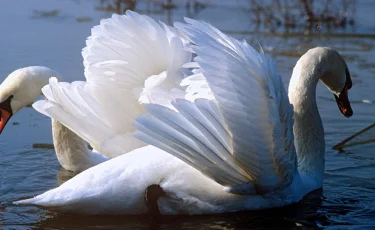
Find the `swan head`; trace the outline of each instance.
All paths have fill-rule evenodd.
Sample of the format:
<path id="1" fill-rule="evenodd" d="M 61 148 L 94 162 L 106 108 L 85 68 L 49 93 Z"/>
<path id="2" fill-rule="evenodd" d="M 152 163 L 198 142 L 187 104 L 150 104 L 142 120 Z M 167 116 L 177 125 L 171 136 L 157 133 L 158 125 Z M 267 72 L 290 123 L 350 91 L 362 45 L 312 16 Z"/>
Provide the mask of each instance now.
<path id="1" fill-rule="evenodd" d="M 26 106 L 31 104 L 41 94 L 41 90 L 43 86 L 47 85 L 50 77 L 59 77 L 60 75 L 55 71 L 46 67 L 38 66 L 32 66 L 15 70 L 15 71 L 8 75 L 8 77 L 1 83 L 0 88 L 0 133 L 2 132 L 5 126 L 11 117 L 17 112 Z"/>
<path id="2" fill-rule="evenodd" d="M 346 117 L 352 117 L 353 113 L 348 96 L 348 90 L 352 88 L 352 83 L 350 73 L 347 64 L 342 56 L 335 50 L 328 47 L 317 47 L 315 51 L 322 53 L 320 57 L 325 63 L 324 67 L 324 71 L 320 78 L 321 82 L 332 92 L 336 100 L 338 107 L 342 114 Z"/>
<path id="3" fill-rule="evenodd" d="M 300 75 L 307 76 L 315 76 L 313 77 L 305 78 L 306 81 L 317 81 L 313 84 L 305 83 L 305 85 L 315 86 L 319 79 L 333 94 L 336 100 L 340 112 L 346 117 L 351 117 L 353 113 L 348 96 L 348 90 L 352 87 L 352 83 L 348 67 L 343 57 L 338 52 L 331 48 L 327 47 L 317 47 L 309 50 L 300 58 L 293 72 L 293 76 L 296 76 L 293 82 L 291 79 L 292 89 L 298 81 Z"/>

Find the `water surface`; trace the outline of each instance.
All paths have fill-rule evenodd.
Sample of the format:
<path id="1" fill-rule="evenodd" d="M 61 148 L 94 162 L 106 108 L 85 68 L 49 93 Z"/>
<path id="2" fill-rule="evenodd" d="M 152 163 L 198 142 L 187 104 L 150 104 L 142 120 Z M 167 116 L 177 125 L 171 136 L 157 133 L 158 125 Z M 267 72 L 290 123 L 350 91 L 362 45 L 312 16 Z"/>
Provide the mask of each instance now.
<path id="1" fill-rule="evenodd" d="M 338 229 L 375 227 L 375 157 L 374 152 L 375 144 L 358 145 L 341 152 L 330 149 L 336 144 L 348 136 L 374 122 L 375 104 L 363 103 L 363 100 L 375 101 L 375 49 L 375 28 L 373 24 L 373 8 L 375 4 L 371 1 L 358 1 L 356 7 L 355 26 L 327 31 L 310 33 L 296 29 L 286 34 L 282 28 L 272 32 L 261 27 L 255 28 L 246 7 L 249 1 L 239 0 L 228 3 L 210 1 L 207 7 L 198 12 L 186 10 L 182 7 L 169 11 L 142 4 L 138 6 L 142 12 L 168 23 L 173 20 L 182 20 L 183 16 L 187 15 L 208 21 L 236 37 L 247 40 L 253 44 L 259 43 L 274 59 L 286 85 L 297 60 L 308 48 L 320 45 L 333 47 L 346 57 L 353 80 L 353 87 L 349 94 L 355 115 L 349 119 L 342 116 L 338 110 L 333 97 L 322 85 L 318 86 L 317 99 L 326 132 L 326 167 L 325 180 L 323 189 L 315 192 L 298 204 L 285 208 L 263 211 L 212 216 L 190 217 L 168 217 L 159 225 L 151 224 L 146 217 L 81 217 L 50 212 L 34 207 L 20 207 L 12 205 L 13 201 L 39 194 L 62 183 L 74 175 L 60 168 L 53 150 L 32 148 L 33 143 L 52 143 L 50 119 L 38 113 L 31 108 L 25 108 L 14 116 L 0 137 L 0 228 L 9 229 L 125 229 L 146 229 L 150 228 L 171 229 L 211 229 L 290 228 L 299 226 L 316 227 L 326 227 Z M 81 53 L 92 26 L 98 24 L 101 18 L 110 16 L 110 12 L 96 10 L 100 1 L 26 0 L 9 0 L 1 3 L 0 12 L 0 78 L 4 79 L 9 73 L 18 68 L 31 65 L 44 65 L 55 69 L 61 73 L 65 81 L 84 80 Z"/>

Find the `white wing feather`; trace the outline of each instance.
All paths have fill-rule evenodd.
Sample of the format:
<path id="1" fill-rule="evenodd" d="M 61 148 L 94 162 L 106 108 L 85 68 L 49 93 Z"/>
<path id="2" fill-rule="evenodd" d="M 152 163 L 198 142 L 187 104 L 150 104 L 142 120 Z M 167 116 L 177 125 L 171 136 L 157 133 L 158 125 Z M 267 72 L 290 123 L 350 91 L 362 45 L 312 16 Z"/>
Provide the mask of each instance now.
<path id="1" fill-rule="evenodd" d="M 263 52 L 258 52 L 245 42 L 241 42 L 224 34 L 207 23 L 186 19 L 187 24 L 177 24 L 176 27 L 194 44 L 190 47 L 197 56 L 195 59 L 208 85 L 209 90 L 199 88 L 205 81 L 199 76 L 194 76 L 200 81 L 193 83 L 193 77 L 184 80 L 188 88 L 186 96 L 188 100 L 196 99 L 191 96 L 207 98 L 211 101 L 200 99 L 193 104 L 183 100 L 176 100 L 174 105 L 178 113 L 158 105 L 149 105 L 145 107 L 152 116 L 141 116 L 134 125 L 140 130 L 135 133 L 136 137 L 148 143 L 161 147 L 172 154 L 189 163 L 223 185 L 231 186 L 230 191 L 237 193 L 244 193 L 236 190 L 243 188 L 242 184 L 254 185 L 257 193 L 263 193 L 289 185 L 293 179 L 297 169 L 293 132 L 293 109 L 289 102 L 280 77 L 276 72 L 273 62 L 266 57 Z M 179 153 L 179 148 L 184 150 Z"/>
<path id="2" fill-rule="evenodd" d="M 180 68 L 191 59 L 191 53 L 184 50 L 186 42 L 174 33 L 173 29 L 160 22 L 158 23 L 146 16 L 140 15 L 134 12 L 127 11 L 126 15 L 113 15 L 112 18 L 102 20 L 99 25 L 94 27 L 91 32 L 91 36 L 86 41 L 87 46 L 82 51 L 84 61 L 86 82 L 61 83 L 52 78 L 49 85 L 45 86 L 42 90 L 49 102 L 41 106 L 34 106 L 38 111 L 59 121 L 88 142 L 100 152 L 110 157 L 114 157 L 145 145 L 130 134 L 135 130 L 131 125 L 137 116 L 145 112 L 142 103 L 154 103 L 169 106 L 172 99 L 184 96 L 184 90 L 178 85 L 185 75 Z"/>

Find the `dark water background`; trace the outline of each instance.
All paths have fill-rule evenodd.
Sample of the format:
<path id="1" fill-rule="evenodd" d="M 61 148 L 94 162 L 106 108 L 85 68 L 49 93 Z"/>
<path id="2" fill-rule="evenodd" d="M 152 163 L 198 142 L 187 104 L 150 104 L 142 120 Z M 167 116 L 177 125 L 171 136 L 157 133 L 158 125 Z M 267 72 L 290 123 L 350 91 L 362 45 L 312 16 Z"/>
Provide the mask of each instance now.
<path id="1" fill-rule="evenodd" d="M 160 224 L 155 226 L 144 217 L 86 217 L 49 212 L 35 207 L 19 207 L 12 205 L 13 201 L 39 194 L 57 186 L 74 175 L 60 168 L 53 150 L 33 148 L 33 143 L 52 143 L 50 119 L 38 113 L 31 108 L 25 108 L 14 116 L 0 137 L 0 229 L 147 229 L 151 228 L 168 229 L 239 229 L 317 227 L 340 229 L 368 229 L 375 228 L 375 144 L 357 145 L 340 152 L 332 150 L 332 146 L 359 130 L 375 122 L 375 29 L 374 18 L 375 2 L 370 0 L 360 0 L 355 2 L 355 10 L 351 11 L 356 24 L 342 28 L 323 28 L 319 32 L 316 28 L 309 32 L 303 28 L 295 28 L 286 33 L 284 27 L 270 29 L 263 25 L 255 26 L 248 8 L 251 1 L 242 0 L 230 1 L 200 0 L 208 6 L 196 12 L 180 7 L 170 10 L 166 10 L 152 4 L 140 3 L 136 8 L 141 12 L 168 23 L 175 20 L 181 21 L 186 15 L 207 21 L 238 38 L 245 39 L 253 44 L 260 43 L 274 58 L 287 86 L 293 68 L 299 56 L 312 47 L 320 45 L 333 47 L 346 57 L 353 80 L 353 87 L 349 94 L 355 115 L 349 119 L 343 117 L 339 112 L 331 93 L 318 85 L 318 104 L 324 124 L 326 136 L 326 170 L 323 190 L 314 192 L 298 204 L 280 209 L 226 215 L 193 217 L 168 217 Z M 98 8 L 108 6 L 95 0 L 2 0 L 0 4 L 0 79 L 4 79 L 9 73 L 18 68 L 31 65 L 44 65 L 55 69 L 63 75 L 65 81 L 84 80 L 81 52 L 91 27 L 99 23 L 100 18 L 111 16 L 110 11 L 103 11 Z"/>

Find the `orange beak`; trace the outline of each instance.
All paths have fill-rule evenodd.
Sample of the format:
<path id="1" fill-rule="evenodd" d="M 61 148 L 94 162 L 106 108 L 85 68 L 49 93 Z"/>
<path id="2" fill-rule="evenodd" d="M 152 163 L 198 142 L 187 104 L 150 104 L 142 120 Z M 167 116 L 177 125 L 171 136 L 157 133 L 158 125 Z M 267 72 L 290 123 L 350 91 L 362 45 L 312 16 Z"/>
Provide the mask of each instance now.
<path id="1" fill-rule="evenodd" d="M 9 120 L 12 115 L 8 111 L 1 109 L 0 108 L 1 113 L 0 128 L 0 134 L 1 134 L 5 126 Z"/>
<path id="2" fill-rule="evenodd" d="M 12 112 L 11 105 L 11 101 L 12 97 L 11 95 L 8 99 L 1 103 L 0 104 L 0 111 L 1 113 L 0 118 L 1 116 L 0 123 L 0 134 L 1 134 L 7 123 L 13 114 Z"/>

